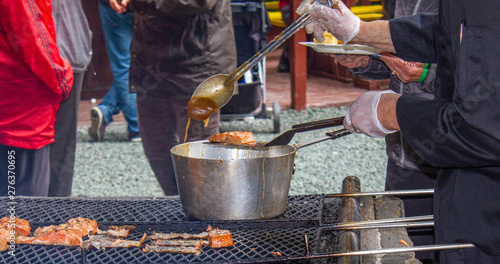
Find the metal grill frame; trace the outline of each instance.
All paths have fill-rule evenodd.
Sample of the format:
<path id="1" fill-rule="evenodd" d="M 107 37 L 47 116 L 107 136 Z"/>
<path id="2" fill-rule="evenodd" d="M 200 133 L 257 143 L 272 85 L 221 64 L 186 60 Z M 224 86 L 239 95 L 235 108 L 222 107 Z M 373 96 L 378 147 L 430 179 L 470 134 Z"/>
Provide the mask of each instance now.
<path id="1" fill-rule="evenodd" d="M 106 230 L 110 225 L 123 225 L 128 224 L 136 226 L 127 239 L 138 241 L 144 232 L 151 234 L 153 230 L 157 232 L 179 232 L 196 233 L 206 230 L 208 225 L 232 231 L 235 246 L 228 248 L 214 249 L 204 246 L 202 254 L 197 256 L 192 254 L 144 253 L 141 248 L 109 248 L 105 250 L 86 250 L 79 247 L 16 245 L 15 258 L 5 252 L 0 253 L 0 263 L 166 263 L 229 263 L 280 262 L 289 257 L 306 257 L 304 234 L 308 235 L 311 254 L 329 252 L 320 243 L 325 240 L 322 222 L 329 223 L 337 219 L 340 206 L 340 198 L 328 198 L 325 204 L 325 195 L 302 195 L 289 197 L 286 211 L 276 219 L 264 220 L 220 221 L 192 221 L 185 216 L 179 197 L 121 197 L 99 198 L 44 198 L 16 197 L 16 216 L 29 221 L 34 231 L 37 227 L 63 223 L 71 218 L 84 217 L 96 220 L 100 229 Z M 7 212 L 9 199 L 0 197 L 0 208 Z M 270 252 L 280 252 L 284 257 L 278 257 Z M 329 206 L 328 210 L 324 210 L 325 205 Z M 149 237 L 145 243 L 151 243 Z"/>

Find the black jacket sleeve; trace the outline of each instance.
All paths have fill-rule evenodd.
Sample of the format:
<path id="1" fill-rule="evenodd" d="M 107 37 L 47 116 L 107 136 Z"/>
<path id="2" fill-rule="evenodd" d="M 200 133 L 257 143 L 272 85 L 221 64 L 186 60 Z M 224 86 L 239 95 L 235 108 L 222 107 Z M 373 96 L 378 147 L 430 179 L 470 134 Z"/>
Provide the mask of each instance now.
<path id="1" fill-rule="evenodd" d="M 391 72 L 389 68 L 382 61 L 370 58 L 369 63 L 367 67 L 360 67 L 351 69 L 347 68 L 347 70 L 351 72 L 353 74 L 365 78 L 378 80 L 383 79 L 387 79 L 391 77 Z"/>
<path id="2" fill-rule="evenodd" d="M 433 13 L 431 14 L 421 14 L 413 16 L 403 17 L 389 20 L 391 37 L 398 56 L 407 61 L 411 61 L 429 63 L 433 63 L 437 62 L 435 48 L 434 31 L 433 27 L 437 18 L 437 14 Z"/>
<path id="3" fill-rule="evenodd" d="M 500 159 L 500 141 L 495 136 L 498 132 L 481 130 L 482 126 L 475 126 L 469 123 L 457 109 L 455 103 L 444 99 L 430 100 L 414 96 L 402 96 L 398 101 L 396 110 L 397 114 L 397 118 L 404 136 L 421 157 L 434 166 L 443 168 L 452 167 L 458 168 L 471 167 L 497 166 Z"/>
<path id="4" fill-rule="evenodd" d="M 408 23 L 398 22 L 391 24 L 391 32 L 394 28 L 393 38 L 398 55 L 408 60 L 428 60 L 437 55 L 439 78 L 435 101 L 411 96 L 402 96 L 398 101 L 396 109 L 397 118 L 403 135 L 418 153 L 433 166 L 445 168 L 470 168 L 498 166 L 500 158 L 500 75 L 496 73 L 500 66 L 499 56 L 500 46 L 496 44 L 500 35 L 500 26 L 491 22 L 484 13 L 472 14 L 461 35 L 459 30 L 461 26 L 459 19 L 451 20 L 441 19 L 434 25 L 414 17 L 409 20 L 411 27 L 406 27 Z M 401 28 L 411 29 L 411 38 L 403 40 Z M 440 32 L 432 37 L 433 28 Z M 435 46 L 431 45 L 435 40 Z"/>

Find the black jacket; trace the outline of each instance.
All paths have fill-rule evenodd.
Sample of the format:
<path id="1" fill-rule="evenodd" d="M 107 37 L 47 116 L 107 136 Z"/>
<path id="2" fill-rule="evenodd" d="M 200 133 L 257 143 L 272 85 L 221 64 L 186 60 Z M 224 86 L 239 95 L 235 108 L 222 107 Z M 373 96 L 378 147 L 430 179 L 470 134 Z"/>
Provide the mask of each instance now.
<path id="1" fill-rule="evenodd" d="M 500 13 L 499 1 L 489 0 L 474 1 L 466 0 L 441 0 L 439 15 L 422 15 L 391 20 L 390 25 L 392 39 L 398 55 L 408 61 L 437 62 L 438 85 L 436 89 L 436 99 L 432 100 L 411 96 L 404 96 L 399 99 L 397 105 L 397 116 L 403 135 L 418 152 L 431 164 L 440 168 L 435 188 L 434 205 L 437 243 L 471 242 L 477 245 L 488 254 L 500 255 L 500 76 L 497 72 L 500 67 L 500 24 L 494 23 Z"/>
<path id="2" fill-rule="evenodd" d="M 391 70 L 380 60 L 370 58 L 368 66 L 364 68 L 355 68 L 350 70 L 353 74 L 367 78 L 374 79 L 390 79 L 389 89 L 404 95 L 413 95 L 430 99 L 434 98 L 435 81 L 436 73 L 435 69 L 436 65 L 432 63 L 426 78 L 423 82 L 413 82 L 404 84 L 399 80 L 397 76 L 391 74 Z M 386 135 L 386 152 L 393 163 L 399 167 L 409 170 L 418 171 L 430 174 L 436 174 L 436 169 L 423 160 L 411 147 L 404 137 L 398 132 Z M 396 0 L 395 16 L 396 18 L 409 16 L 424 13 L 437 13 L 439 4 L 439 0 Z"/>
<path id="3" fill-rule="evenodd" d="M 222 73 L 228 74 L 236 69 L 236 51 L 230 2 L 229 0 L 132 0 L 129 5 L 130 10 L 135 11 L 134 24 L 134 34 L 131 46 L 130 91 L 152 96 L 189 98 L 200 83 L 212 75 Z"/>

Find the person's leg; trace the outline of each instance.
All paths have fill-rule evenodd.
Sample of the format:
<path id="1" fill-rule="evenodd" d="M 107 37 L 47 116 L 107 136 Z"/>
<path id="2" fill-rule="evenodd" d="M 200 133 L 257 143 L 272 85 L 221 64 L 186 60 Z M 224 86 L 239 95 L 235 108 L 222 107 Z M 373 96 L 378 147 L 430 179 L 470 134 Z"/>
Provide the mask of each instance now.
<path id="1" fill-rule="evenodd" d="M 44 146 L 43 148 L 36 150 L 25 149 L 7 146 L 0 144 L 0 196 L 37 196 L 44 197 L 48 196 L 48 192 L 50 177 L 49 155 L 50 149 L 50 145 Z"/>
<path id="2" fill-rule="evenodd" d="M 137 132 L 137 116 L 136 95 L 129 93 L 129 88 L 128 81 L 130 62 L 130 52 L 129 50 L 133 33 L 133 14 L 120 14 L 99 2 L 99 9 L 102 27 L 105 38 L 107 52 L 113 76 L 113 82 L 109 91 L 103 99 L 99 107 L 103 113 L 104 121 L 108 124 L 112 122 L 112 116 L 118 114 L 121 109 L 128 123 L 127 132 Z"/>
<path id="3" fill-rule="evenodd" d="M 163 98 L 157 98 L 145 95 L 137 95 L 138 112 L 140 120 L 139 125 L 144 150 L 153 171 L 165 195 L 178 195 L 177 186 L 172 166 L 170 150 L 173 146 L 173 142 L 177 142 L 175 131 L 175 122 L 171 107 L 168 100 Z"/>
<path id="4" fill-rule="evenodd" d="M 407 170 L 397 166 L 389 159 L 387 165 L 387 171 L 385 188 L 387 191 L 392 190 L 432 189 L 433 189 L 436 175 Z M 425 196 L 421 197 L 401 197 L 405 207 L 405 217 L 415 216 L 432 215 L 433 213 L 432 207 L 433 201 L 432 196 Z M 408 234 L 410 238 L 415 246 L 424 245 L 430 245 L 435 244 L 434 229 L 432 228 L 420 228 L 408 230 Z M 437 252 L 431 251 L 425 251 L 421 252 L 416 252 L 416 258 L 420 260 L 423 264 L 439 263 Z"/>
<path id="5" fill-rule="evenodd" d="M 174 195 L 178 194 L 173 165 L 170 153 L 170 149 L 176 145 L 183 143 L 188 119 L 187 108 L 188 98 L 184 99 L 167 99 L 159 98 L 143 95 L 139 95 L 137 100 L 139 117 L 141 121 L 139 123 L 144 150 L 157 179 L 166 195 Z M 205 129 L 203 121 L 191 120 L 190 123 L 187 141 L 192 141 L 206 139 L 218 133 L 220 115 L 217 111 L 210 118 L 208 126 Z"/>
<path id="6" fill-rule="evenodd" d="M 488 255 L 483 252 L 478 248 L 468 248 L 470 249 L 450 250 L 442 251 L 440 255 L 440 263 L 443 264 L 500 264 L 500 256 L 494 256 Z"/>
<path id="7" fill-rule="evenodd" d="M 76 135 L 78 116 L 78 111 L 82 84 L 83 82 L 84 72 L 74 72 L 74 80 L 72 89 L 69 98 L 61 103 L 56 116 L 54 143 L 51 144 L 50 151 L 50 175 L 49 196 L 70 196 L 74 171 L 74 167 L 76 143 Z"/>
<path id="8" fill-rule="evenodd" d="M 289 58 L 289 53 L 290 47 L 289 42 L 287 39 L 283 44 L 283 49 L 278 66 L 278 72 L 288 72 L 290 71 Z M 281 11 L 282 17 L 282 19 L 288 27 L 289 23 L 290 25 L 290 7 L 291 6 L 287 5 L 282 7 Z"/>

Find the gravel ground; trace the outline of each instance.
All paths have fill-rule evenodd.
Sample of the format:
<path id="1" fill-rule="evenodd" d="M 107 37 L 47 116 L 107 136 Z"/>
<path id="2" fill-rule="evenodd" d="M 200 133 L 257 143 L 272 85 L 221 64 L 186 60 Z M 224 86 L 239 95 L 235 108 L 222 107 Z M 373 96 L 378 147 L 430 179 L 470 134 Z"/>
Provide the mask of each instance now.
<path id="1" fill-rule="evenodd" d="M 112 124 L 107 127 L 104 142 L 92 142 L 87 133 L 88 127 L 78 127 L 75 173 L 72 192 L 74 196 L 102 197 L 107 196 L 159 196 L 163 194 L 144 154 L 141 143 L 127 142 L 126 126 Z M 290 195 L 333 193 L 340 192 L 342 180 L 347 176 L 352 175 L 357 176 L 361 181 L 362 191 L 379 191 L 384 189 L 385 170 L 387 157 L 385 153 L 385 143 L 383 139 L 374 139 L 360 135 L 349 135 L 342 138 L 326 141 L 299 149 L 295 157 L 296 171 L 292 178 Z M 345 114 L 346 108 L 312 108 L 302 111 L 287 110 L 281 112 L 280 118 L 281 130 L 285 131 L 295 124 L 341 116 Z M 257 141 L 268 141 L 279 134 L 273 133 L 273 119 L 255 119 L 240 121 L 222 121 L 220 128 L 221 132 L 240 130 L 252 131 Z M 296 143 L 322 136 L 333 128 L 296 134 L 290 144 Z"/>

